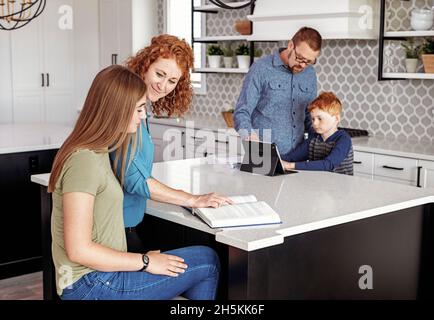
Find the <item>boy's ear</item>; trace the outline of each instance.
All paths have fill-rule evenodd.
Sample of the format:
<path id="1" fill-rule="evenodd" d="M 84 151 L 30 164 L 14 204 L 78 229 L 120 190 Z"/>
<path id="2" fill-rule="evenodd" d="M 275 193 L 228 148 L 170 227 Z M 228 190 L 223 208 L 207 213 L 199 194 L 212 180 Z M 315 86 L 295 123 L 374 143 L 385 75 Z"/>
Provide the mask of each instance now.
<path id="1" fill-rule="evenodd" d="M 340 123 L 341 119 L 341 115 L 339 114 L 337 115 L 335 115 L 337 122 Z"/>

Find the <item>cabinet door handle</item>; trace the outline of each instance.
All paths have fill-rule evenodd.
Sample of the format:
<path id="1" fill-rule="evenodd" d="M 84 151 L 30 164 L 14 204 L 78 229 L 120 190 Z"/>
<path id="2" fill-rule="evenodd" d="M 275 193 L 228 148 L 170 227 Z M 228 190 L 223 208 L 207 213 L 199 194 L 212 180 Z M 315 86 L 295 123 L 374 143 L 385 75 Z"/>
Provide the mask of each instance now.
<path id="1" fill-rule="evenodd" d="M 45 74 L 47 75 L 47 87 L 49 87 L 49 73 Z"/>
<path id="2" fill-rule="evenodd" d="M 354 164 L 362 164 L 362 161 L 353 161 Z"/>
<path id="3" fill-rule="evenodd" d="M 200 137 L 192 136 L 191 138 L 196 141 L 206 141 L 206 138 L 204 137 Z"/>
<path id="4" fill-rule="evenodd" d="M 416 186 L 418 187 L 422 187 L 420 184 L 420 178 L 422 166 L 418 166 L 417 169 L 417 182 Z"/>
<path id="5" fill-rule="evenodd" d="M 390 169 L 395 170 L 402 171 L 405 169 L 403 168 L 396 167 L 385 165 L 381 166 L 386 169 Z"/>
<path id="6" fill-rule="evenodd" d="M 223 141 L 216 139 L 215 138 L 215 142 L 220 143 L 230 144 L 229 143 L 228 141 Z"/>
<path id="7" fill-rule="evenodd" d="M 112 54 L 112 65 L 117 64 L 117 54 Z"/>
<path id="8" fill-rule="evenodd" d="M 39 157 L 37 156 L 32 156 L 30 157 L 29 158 L 29 169 L 30 173 L 34 174 L 38 172 L 39 168 Z"/>
<path id="9" fill-rule="evenodd" d="M 41 73 L 41 77 L 42 81 L 41 86 L 44 87 L 45 85 L 44 79 L 45 81 L 44 75 L 45 74 Z"/>

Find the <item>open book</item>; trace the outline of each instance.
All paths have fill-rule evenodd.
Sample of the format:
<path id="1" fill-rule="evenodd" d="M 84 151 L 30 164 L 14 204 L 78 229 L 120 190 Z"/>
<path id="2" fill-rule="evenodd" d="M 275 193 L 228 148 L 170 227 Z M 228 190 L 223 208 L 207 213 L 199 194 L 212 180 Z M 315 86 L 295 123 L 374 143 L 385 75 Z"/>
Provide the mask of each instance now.
<path id="1" fill-rule="evenodd" d="M 258 201 L 254 195 L 250 195 L 246 196 L 238 196 L 228 197 L 235 203 L 232 205 L 224 205 L 218 208 L 195 208 L 192 212 L 198 216 L 212 228 L 230 227 L 256 225 L 273 224 L 281 223 L 281 220 L 278 214 L 264 201 Z"/>

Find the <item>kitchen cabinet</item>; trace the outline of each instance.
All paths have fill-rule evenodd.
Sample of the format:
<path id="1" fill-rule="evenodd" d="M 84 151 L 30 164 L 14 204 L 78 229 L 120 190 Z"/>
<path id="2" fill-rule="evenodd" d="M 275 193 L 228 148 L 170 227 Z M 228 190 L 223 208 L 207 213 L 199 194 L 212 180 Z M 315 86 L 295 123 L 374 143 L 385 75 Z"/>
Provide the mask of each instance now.
<path id="1" fill-rule="evenodd" d="M 420 168 L 420 186 L 424 188 L 434 188 L 434 161 L 419 160 L 418 164 Z"/>
<path id="2" fill-rule="evenodd" d="M 373 178 L 374 159 L 374 155 L 371 153 L 364 152 L 354 151 L 354 158 L 353 163 L 354 171 L 354 175 L 364 177 L 372 180 Z"/>
<path id="3" fill-rule="evenodd" d="M 374 159 L 374 180 L 382 180 L 411 185 L 416 186 L 417 182 L 417 172 L 418 160 L 416 159 L 401 157 L 387 155 L 375 154 Z"/>
<path id="4" fill-rule="evenodd" d="M 30 181 L 30 176 L 34 174 L 50 172 L 57 149 L 49 150 L 25 152 L 5 154 L 0 154 L 0 191 L 2 202 L 1 212 L 2 218 L 0 237 L 0 278 L 5 278 L 41 270 L 41 232 L 40 199 L 40 191 L 38 186 Z"/>
<path id="5" fill-rule="evenodd" d="M 133 32 L 132 15 L 132 0 L 99 0 L 100 18 L 100 67 L 103 68 L 113 64 L 122 64 L 132 53 L 132 36 Z"/>
<path id="6" fill-rule="evenodd" d="M 73 0 L 54 0 L 48 1 L 42 15 L 27 26 L 11 32 L 12 83 L 14 107 L 13 119 L 15 123 L 31 122 L 68 124 L 71 122 L 73 106 L 73 29 L 61 29 L 58 22 L 60 17 L 58 10 L 63 5 L 73 6 Z"/>
<path id="7" fill-rule="evenodd" d="M 161 124 L 149 123 L 149 127 L 151 135 L 154 145 L 154 162 L 159 162 L 171 160 L 177 160 L 185 158 L 185 129 L 181 127 L 170 126 Z"/>
<path id="8" fill-rule="evenodd" d="M 242 154 L 241 139 L 237 136 L 228 134 L 220 131 L 200 130 L 182 127 L 150 123 L 150 130 L 154 144 L 154 162 L 192 158 L 204 157 L 212 155 L 220 157 L 237 156 Z"/>
<path id="9" fill-rule="evenodd" d="M 380 180 L 425 188 L 434 188 L 434 161 L 423 160 L 414 158 L 395 156 L 368 152 L 354 151 L 354 175 L 371 179 L 372 180 Z"/>
<path id="10" fill-rule="evenodd" d="M 1 95 L 1 123 L 50 123 L 72 125 L 75 121 L 77 115 L 76 110 L 82 107 L 86 94 L 95 75 L 99 71 L 98 42 L 98 3 L 93 1 L 86 2 L 75 0 L 52 0 L 47 2 L 44 12 L 36 19 L 24 27 L 1 35 L 0 65 L 2 72 L 0 83 L 2 88 Z"/>

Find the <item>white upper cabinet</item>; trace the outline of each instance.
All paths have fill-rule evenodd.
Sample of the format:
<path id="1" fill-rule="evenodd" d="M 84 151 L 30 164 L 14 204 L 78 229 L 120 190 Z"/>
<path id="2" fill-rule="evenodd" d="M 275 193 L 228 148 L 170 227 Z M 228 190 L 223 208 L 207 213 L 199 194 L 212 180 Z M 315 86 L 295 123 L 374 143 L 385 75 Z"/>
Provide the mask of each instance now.
<path id="1" fill-rule="evenodd" d="M 1 122 L 28 123 L 50 123 L 72 125 L 75 121 L 77 115 L 76 110 L 81 107 L 92 80 L 99 68 L 98 45 L 98 0 L 83 1 L 75 0 L 49 0 L 41 15 L 22 28 L 10 31 L 2 31 L 2 44 L 0 54 L 4 57 L 9 70 L 5 69 L 2 60 L 2 95 L 7 107 L 0 108 L 0 114 L 8 120 Z"/>
<path id="2" fill-rule="evenodd" d="M 301 1 L 295 0 L 256 0 L 255 5 L 254 14 L 247 17 L 253 22 L 253 34 L 247 38 L 252 41 L 283 40 L 287 40 L 300 28 L 304 26 L 309 26 L 318 30 L 324 39 L 377 39 L 379 30 L 379 0 L 305 0 Z"/>
<path id="3" fill-rule="evenodd" d="M 73 97 L 73 29 L 61 29 L 58 22 L 61 17 L 59 13 L 59 8 L 64 5 L 69 6 L 72 12 L 73 0 L 52 0 L 47 2 L 44 12 L 36 19 L 23 28 L 11 31 L 12 75 L 14 106 L 14 123 L 31 122 L 40 122 L 68 124 L 71 120 Z M 68 18 L 73 19 L 72 15 Z"/>
<path id="4" fill-rule="evenodd" d="M 132 0 L 99 0 L 100 20 L 100 67 L 103 68 L 113 64 L 123 64 L 126 59 L 132 54 Z"/>

